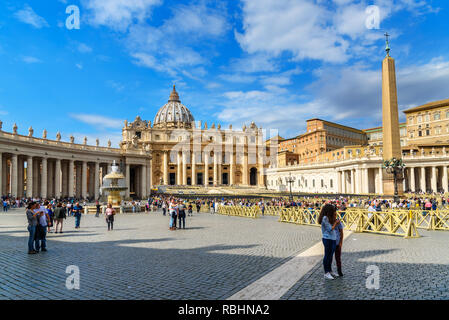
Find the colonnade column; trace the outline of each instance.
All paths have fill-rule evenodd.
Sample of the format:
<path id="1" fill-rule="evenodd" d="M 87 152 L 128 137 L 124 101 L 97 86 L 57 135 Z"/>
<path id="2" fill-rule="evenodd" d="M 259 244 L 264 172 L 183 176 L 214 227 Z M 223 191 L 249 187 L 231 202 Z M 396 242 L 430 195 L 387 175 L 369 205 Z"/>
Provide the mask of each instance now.
<path id="1" fill-rule="evenodd" d="M 443 166 L 442 168 L 443 172 L 442 177 L 442 184 L 443 192 L 446 193 L 448 192 L 448 168 L 447 166 Z"/>
<path id="2" fill-rule="evenodd" d="M 82 165 L 81 184 L 81 197 L 83 198 L 87 198 L 87 180 L 88 182 L 87 175 L 87 162 L 83 160 Z"/>
<path id="3" fill-rule="evenodd" d="M 98 162 L 95 162 L 94 175 L 94 196 L 95 200 L 98 200 L 99 198 L 99 189 L 100 185 L 99 176 L 99 169 L 100 167 Z"/>
<path id="4" fill-rule="evenodd" d="M 3 171 L 3 160 L 2 153 L 0 153 L 0 195 L 1 197 L 4 193 L 2 192 L 4 192 L 3 187 L 3 178 L 4 180 Z"/>
<path id="5" fill-rule="evenodd" d="M 48 162 L 47 158 L 43 157 L 41 162 L 42 166 L 41 177 L 41 192 L 40 196 L 44 199 L 47 198 L 47 182 L 48 166 Z"/>
<path id="6" fill-rule="evenodd" d="M 379 190 L 379 194 L 383 195 L 383 171 L 382 167 L 379 167 L 378 170 L 378 176 Z"/>
<path id="7" fill-rule="evenodd" d="M 61 161 L 60 159 L 56 159 L 55 164 L 54 186 L 55 197 L 56 199 L 61 198 Z"/>
<path id="8" fill-rule="evenodd" d="M 341 171 L 337 171 L 337 193 L 341 193 Z"/>
<path id="9" fill-rule="evenodd" d="M 436 166 L 432 166 L 431 169 L 431 186 L 432 192 L 437 192 L 437 179 Z"/>
<path id="10" fill-rule="evenodd" d="M 408 175 L 408 187 L 409 191 L 414 192 L 415 192 L 415 177 L 414 168 L 412 167 L 407 170 L 409 170 Z"/>
<path id="11" fill-rule="evenodd" d="M 350 171 L 351 175 L 351 194 L 355 194 L 356 193 L 355 190 L 356 190 L 355 187 L 355 169 L 351 169 Z"/>
<path id="12" fill-rule="evenodd" d="M 197 153 L 193 152 L 191 154 L 191 174 L 192 172 L 191 183 L 192 185 L 196 185 L 197 184 L 196 169 L 196 154 Z"/>
<path id="13" fill-rule="evenodd" d="M 17 197 L 18 193 L 17 186 L 18 188 L 18 156 L 17 154 L 13 154 L 11 158 L 12 167 L 11 168 L 11 193 L 12 197 Z"/>
<path id="14" fill-rule="evenodd" d="M 28 156 L 27 159 L 27 170 L 26 179 L 27 197 L 32 198 L 33 196 L 33 158 L 32 156 Z"/>
<path id="15" fill-rule="evenodd" d="M 426 192 L 426 169 L 425 167 L 421 167 L 420 174 L 420 187 L 422 192 Z"/>
<path id="16" fill-rule="evenodd" d="M 68 196 L 72 198 L 75 194 L 74 193 L 74 187 L 75 189 L 74 182 L 74 172 L 75 168 L 74 164 L 74 160 L 69 160 L 68 179 L 69 182 L 68 187 Z"/>
<path id="17" fill-rule="evenodd" d="M 363 171 L 363 179 L 362 186 L 363 184 L 363 189 L 362 193 L 368 194 L 370 190 L 369 179 L 369 170 L 368 168 L 364 168 Z"/>

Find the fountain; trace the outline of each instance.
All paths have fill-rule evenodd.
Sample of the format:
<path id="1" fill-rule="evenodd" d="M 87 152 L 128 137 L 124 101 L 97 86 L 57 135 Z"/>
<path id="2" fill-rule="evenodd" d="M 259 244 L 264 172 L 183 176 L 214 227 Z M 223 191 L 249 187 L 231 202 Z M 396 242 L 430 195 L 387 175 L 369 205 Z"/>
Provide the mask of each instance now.
<path id="1" fill-rule="evenodd" d="M 115 206 L 121 206 L 122 199 L 124 198 L 126 190 L 129 189 L 126 187 L 125 176 L 119 171 L 119 167 L 114 160 L 114 161 L 111 167 L 111 172 L 105 176 L 104 175 L 103 181 L 103 185 L 100 189 L 100 194 L 103 196 L 107 196 L 107 202 Z"/>

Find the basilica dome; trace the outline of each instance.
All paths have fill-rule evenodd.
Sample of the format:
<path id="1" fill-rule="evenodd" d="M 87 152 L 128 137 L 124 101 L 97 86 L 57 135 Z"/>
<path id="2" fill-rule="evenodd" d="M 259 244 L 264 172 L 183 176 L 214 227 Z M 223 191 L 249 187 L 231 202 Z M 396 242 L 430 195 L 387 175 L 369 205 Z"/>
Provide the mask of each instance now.
<path id="1" fill-rule="evenodd" d="M 194 119 L 194 118 L 188 108 L 181 103 L 178 93 L 176 91 L 175 86 L 173 86 L 173 90 L 170 95 L 168 102 L 160 109 L 156 115 L 153 123 L 155 127 L 161 127 L 168 126 L 166 127 L 185 128 L 190 128 Z"/>

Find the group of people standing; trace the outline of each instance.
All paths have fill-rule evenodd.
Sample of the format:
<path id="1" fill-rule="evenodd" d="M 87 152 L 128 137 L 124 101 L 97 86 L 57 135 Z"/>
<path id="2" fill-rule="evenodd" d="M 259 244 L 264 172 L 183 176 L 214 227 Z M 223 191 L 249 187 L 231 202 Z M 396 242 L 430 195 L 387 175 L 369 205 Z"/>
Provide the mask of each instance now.
<path id="1" fill-rule="evenodd" d="M 189 203 L 187 207 L 183 201 L 180 200 L 175 202 L 175 199 L 171 199 L 169 205 L 169 215 L 170 219 L 169 226 L 169 230 L 175 231 L 177 228 L 177 220 L 179 220 L 179 227 L 178 229 L 185 229 L 185 225 L 186 211 L 187 210 L 190 217 L 192 215 L 193 207 L 191 203 Z M 164 214 L 165 216 L 165 212 L 164 210 Z"/>

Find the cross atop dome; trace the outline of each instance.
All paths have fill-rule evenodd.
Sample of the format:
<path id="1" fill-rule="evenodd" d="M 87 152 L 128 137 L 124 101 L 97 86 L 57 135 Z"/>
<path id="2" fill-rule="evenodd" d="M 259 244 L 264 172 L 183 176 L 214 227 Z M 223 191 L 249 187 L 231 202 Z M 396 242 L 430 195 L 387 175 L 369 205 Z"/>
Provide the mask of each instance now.
<path id="1" fill-rule="evenodd" d="M 173 85 L 173 91 L 171 93 L 168 101 L 170 102 L 174 101 L 172 102 L 181 102 L 178 94 L 176 90 L 175 85 Z"/>

